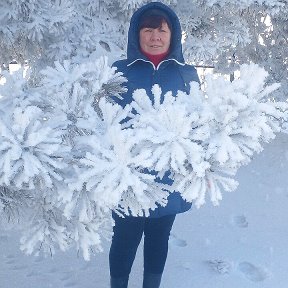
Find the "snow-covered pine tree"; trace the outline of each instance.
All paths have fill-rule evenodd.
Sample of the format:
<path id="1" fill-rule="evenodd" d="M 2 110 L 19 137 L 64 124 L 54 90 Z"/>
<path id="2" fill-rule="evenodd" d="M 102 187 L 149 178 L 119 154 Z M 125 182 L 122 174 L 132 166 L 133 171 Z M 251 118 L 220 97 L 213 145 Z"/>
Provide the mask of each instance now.
<path id="1" fill-rule="evenodd" d="M 272 83 L 281 83 L 281 88 L 272 96 L 281 101 L 287 99 L 288 72 L 287 65 L 287 45 L 288 31 L 287 27 L 288 19 L 288 2 L 285 0 L 268 0 L 262 1 L 246 0 L 242 1 L 212 0 L 196 0 L 192 1 L 178 0 L 176 10 L 181 17 L 186 39 L 184 46 L 184 50 L 188 60 L 198 64 L 204 64 L 204 66 L 214 66 L 216 72 L 230 74 L 239 69 L 239 65 L 252 62 L 262 66 L 270 73 L 266 80 Z"/>
<path id="2" fill-rule="evenodd" d="M 199 64 L 215 64 L 218 71 L 229 73 L 239 68 L 239 64 L 253 61 L 267 68 L 270 72 L 272 82 L 281 82 L 281 88 L 269 94 L 275 87 L 264 89 L 264 71 L 252 66 L 241 68 L 241 79 L 232 83 L 222 80 L 208 80 L 206 97 L 194 85 L 190 97 L 181 93 L 177 95 L 168 95 L 165 103 L 153 105 L 145 100 L 146 91 L 136 91 L 134 107 L 140 111 L 130 122 L 134 129 L 129 129 L 129 125 L 119 126 L 119 120 L 129 113 L 129 107 L 124 111 L 101 99 L 121 92 L 122 78 L 107 65 L 125 54 L 128 24 L 133 11 L 147 1 L 135 0 L 124 1 L 86 0 L 15 1 L 5 0 L 0 2 L 0 57 L 3 76 L 0 87 L 0 180 L 0 213 L 8 219 L 22 219 L 25 232 L 21 241 L 21 249 L 29 253 L 38 252 L 41 246 L 46 253 L 54 253 L 56 247 L 64 250 L 74 245 L 83 252 L 85 259 L 89 259 L 90 247 L 100 251 L 102 239 L 111 235 L 111 208 L 123 213 L 130 211 L 135 214 L 147 213 L 148 208 L 154 208 L 156 203 L 165 205 L 167 191 L 154 183 L 154 176 L 143 173 L 143 167 L 157 171 L 160 178 L 167 169 L 173 172 L 174 184 L 170 189 L 178 189 L 188 201 L 194 200 L 199 207 L 203 204 L 208 192 L 213 203 L 217 204 L 221 198 L 220 185 L 226 190 L 233 190 L 236 186 L 233 176 L 239 167 L 249 161 L 252 154 L 261 150 L 261 142 L 270 140 L 278 128 L 278 118 L 283 118 L 281 103 L 264 101 L 263 97 L 285 98 L 287 84 L 287 45 L 282 45 L 287 39 L 287 6 L 283 0 L 251 1 L 204 1 L 168 0 L 163 2 L 171 6 L 181 18 L 186 39 L 185 52 L 189 60 Z M 5 71 L 12 60 L 30 67 L 24 79 L 22 71 L 11 76 Z M 152 117 L 161 117 L 158 125 L 144 121 L 150 112 Z M 262 75 L 259 80 L 251 81 L 253 74 Z M 162 92 L 154 87 L 154 94 L 157 99 Z M 145 130 L 151 138 L 142 137 L 141 130 Z M 124 179 L 122 175 L 129 175 L 131 182 Z M 98 57 L 103 55 L 110 55 L 108 60 Z M 112 180 L 119 185 L 115 191 Z M 177 129 L 180 125 L 183 130 L 177 134 Z M 165 115 L 166 108 L 170 115 Z M 228 141 L 231 145 L 224 145 Z"/>
<path id="3" fill-rule="evenodd" d="M 22 63 L 28 62 L 35 72 L 34 76 L 38 76 L 38 71 L 55 62 L 66 60 L 81 63 L 83 58 L 92 60 L 104 55 L 108 55 L 110 64 L 116 59 L 125 55 L 128 25 L 132 13 L 140 6 L 151 1 L 145 0 L 108 1 L 104 0 L 77 0 L 21 1 L 3 0 L 0 4 L 0 61 L 5 69 L 12 60 Z M 241 1 L 213 0 L 166 0 L 162 2 L 171 6 L 181 18 L 185 38 L 184 49 L 187 59 L 199 65 L 211 65 L 216 67 L 216 71 L 229 74 L 239 69 L 239 65 L 252 62 L 260 65 L 270 72 L 267 81 L 281 83 L 281 88 L 273 95 L 278 99 L 286 100 L 287 96 L 287 41 L 288 33 L 287 24 L 288 6 L 286 0 L 245 0 Z"/>

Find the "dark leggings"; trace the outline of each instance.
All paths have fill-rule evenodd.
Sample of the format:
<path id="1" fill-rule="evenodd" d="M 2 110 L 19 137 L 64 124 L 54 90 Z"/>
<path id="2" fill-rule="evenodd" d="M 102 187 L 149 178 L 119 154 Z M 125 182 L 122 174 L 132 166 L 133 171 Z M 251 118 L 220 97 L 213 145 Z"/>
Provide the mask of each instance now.
<path id="1" fill-rule="evenodd" d="M 134 261 L 137 249 L 142 237 L 144 231 L 144 272 L 156 274 L 162 274 L 164 269 L 168 251 L 168 242 L 171 229 L 176 215 L 170 215 L 157 218 L 133 217 L 129 217 L 121 218 L 114 213 L 113 217 L 115 221 L 115 225 L 113 229 L 114 233 L 109 255 L 110 273 L 111 277 L 116 278 L 125 277 L 129 276 L 133 262 Z"/>

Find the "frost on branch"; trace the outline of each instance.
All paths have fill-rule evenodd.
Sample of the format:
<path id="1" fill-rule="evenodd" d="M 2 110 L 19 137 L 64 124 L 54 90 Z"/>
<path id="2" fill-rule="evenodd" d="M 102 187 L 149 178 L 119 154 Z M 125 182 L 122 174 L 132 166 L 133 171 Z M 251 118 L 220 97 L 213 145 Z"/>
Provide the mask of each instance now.
<path id="1" fill-rule="evenodd" d="M 164 101 L 162 101 L 162 93 L 159 85 L 154 85 L 152 91 L 154 97 L 152 102 L 144 90 L 136 90 L 133 95 L 134 101 L 131 105 L 138 113 L 130 122 L 135 130 L 135 135 L 140 141 L 135 141 L 137 149 L 141 149 L 150 156 L 147 168 L 157 171 L 162 178 L 166 171 L 171 170 L 172 175 L 177 174 L 186 175 L 188 172 L 187 167 L 191 167 L 199 176 L 203 176 L 209 165 L 204 159 L 205 153 L 203 147 L 197 142 L 206 138 L 207 127 L 201 114 L 201 110 L 189 111 L 183 101 L 182 97 L 174 97 L 169 91 L 164 97 Z"/>
<path id="2" fill-rule="evenodd" d="M 17 190 L 13 190 L 10 186 L 9 188 L 5 186 L 0 186 L 0 226 L 2 225 L 6 227 L 8 229 L 10 225 L 7 225 L 7 223 L 11 223 L 11 227 L 12 226 L 16 224 L 19 220 L 20 219 L 24 219 L 26 216 L 24 212 L 28 209 L 29 206 L 31 201 L 31 197 L 27 191 L 21 191 L 21 193 Z"/>
<path id="3" fill-rule="evenodd" d="M 49 254 L 51 255 L 55 254 L 55 248 L 59 248 L 63 251 L 67 250 L 71 241 L 69 237 L 69 232 L 68 230 L 69 224 L 67 220 L 63 215 L 61 210 L 55 199 L 48 197 L 42 198 L 35 198 L 33 204 L 33 209 L 30 215 L 30 221 L 24 224 L 24 231 L 20 241 L 21 243 L 21 250 L 28 254 L 35 253 L 37 256 L 41 251 L 45 254 Z"/>
<path id="4" fill-rule="evenodd" d="M 216 79 L 208 78 L 206 95 L 200 91 L 197 84 L 191 84 L 190 96 L 180 91 L 174 98 L 169 91 L 163 98 L 160 87 L 155 85 L 152 90 L 153 97 L 152 101 L 144 90 L 136 90 L 133 95 L 135 101 L 130 105 L 138 112 L 129 122 L 134 128 L 137 139 L 136 149 L 148 155 L 146 162 L 146 167 L 157 172 L 161 178 L 166 171 L 170 171 L 175 184 L 169 190 L 178 190 L 187 201 L 194 202 L 199 207 L 205 203 L 206 194 L 209 193 L 212 203 L 217 205 L 222 198 L 221 190 L 232 191 L 236 189 L 238 183 L 232 178 L 240 166 L 249 163 L 253 154 L 262 151 L 262 142 L 267 142 L 275 137 L 275 133 L 280 131 L 280 121 L 288 116 L 283 111 L 288 107 L 283 103 L 276 103 L 264 102 L 265 96 L 280 87 L 276 84 L 265 87 L 266 72 L 254 64 L 241 66 L 241 78 L 231 83 L 220 77 Z"/>
<path id="5" fill-rule="evenodd" d="M 268 94 L 280 87 L 276 84 L 265 87 L 265 80 L 267 73 L 256 65 L 243 65 L 240 70 L 241 78 L 231 83 L 221 78 L 207 80 L 207 95 L 210 106 L 214 108 L 214 121 L 210 123 L 212 131 L 218 131 L 213 133 L 208 146 L 207 152 L 208 157 L 212 157 L 216 163 L 232 169 L 238 169 L 240 165 L 247 164 L 250 160 L 253 153 L 261 151 L 263 141 L 267 142 L 275 137 L 275 133 L 280 131 L 278 119 L 285 117 L 281 110 L 277 109 L 277 103 L 263 102 L 261 100 Z"/>
<path id="6" fill-rule="evenodd" d="M 235 180 L 223 176 L 227 175 L 233 176 L 241 165 L 245 165 L 251 161 L 253 154 L 262 151 L 262 144 L 271 140 L 275 137 L 275 132 L 279 132 L 281 120 L 287 118 L 287 113 L 282 109 L 287 109 L 287 105 L 283 103 L 276 103 L 264 102 L 265 96 L 277 89 L 280 85 L 274 84 L 270 86 L 265 86 L 265 81 L 268 74 L 265 70 L 254 64 L 241 66 L 241 78 L 232 82 L 232 83 L 221 78 L 213 79 L 208 77 L 206 96 L 208 104 L 214 116 L 209 123 L 210 127 L 211 135 L 206 143 L 206 158 L 209 162 L 211 166 L 210 172 L 206 176 L 208 187 L 212 200 L 216 205 L 221 199 L 221 191 L 220 187 L 227 191 L 233 191 L 237 186 Z M 204 203 L 204 197 L 198 204 L 199 205 Z"/>
<path id="7" fill-rule="evenodd" d="M 93 133 L 98 128 L 100 119 L 95 113 L 102 114 L 98 104 L 99 100 L 103 97 L 107 98 L 112 95 L 120 97 L 120 94 L 124 89 L 120 86 L 124 80 L 120 73 L 115 73 L 115 68 L 108 67 L 107 58 L 101 57 L 95 61 L 78 64 L 68 61 L 64 61 L 62 66 L 59 62 L 55 62 L 55 68 L 49 67 L 42 71 L 43 77 L 41 84 L 40 90 L 43 95 L 41 101 L 46 104 L 47 111 L 52 110 L 50 120 L 54 120 L 54 126 L 60 126 L 67 131 L 67 139 L 72 143 L 74 135 L 85 135 Z"/>
<path id="8" fill-rule="evenodd" d="M 2 84 L 0 82 L 0 117 L 3 119 L 7 118 L 8 123 L 9 123 L 11 115 L 13 112 L 15 106 L 19 106 L 23 107 L 29 105 L 33 100 L 36 96 L 36 94 L 29 92 L 28 82 L 27 80 L 28 72 L 24 78 L 24 69 L 20 69 L 12 74 L 8 73 L 8 71 L 4 71 L 2 72 L 4 80 Z"/>
<path id="9" fill-rule="evenodd" d="M 112 232 L 113 221 L 110 212 L 108 215 L 103 213 L 101 218 L 99 212 L 96 212 L 97 217 L 93 219 L 93 221 L 86 222 L 76 221 L 72 221 L 73 232 L 72 232 L 71 236 L 74 240 L 78 251 L 82 251 L 83 257 L 86 261 L 90 260 L 91 249 L 94 252 L 103 252 L 102 243 L 103 239 L 111 239 L 113 233 Z"/>
<path id="10" fill-rule="evenodd" d="M 119 123 L 119 120 L 125 119 L 126 115 L 120 106 L 103 101 L 99 103 L 103 114 L 104 129 L 100 138 L 99 135 L 90 135 L 84 138 L 81 145 L 85 145 L 86 156 L 79 160 L 79 167 L 75 168 L 78 178 L 76 182 L 71 181 L 69 184 L 70 189 L 77 191 L 81 191 L 86 195 L 90 202 L 95 203 L 105 211 L 112 208 L 121 213 L 136 215 L 140 215 L 147 214 L 149 209 L 156 209 L 156 202 L 163 205 L 166 204 L 167 192 L 163 191 L 155 181 L 155 176 L 149 174 L 143 173 L 142 169 L 147 167 L 147 153 L 134 148 L 136 139 L 133 129 L 123 129 Z M 72 206 L 68 204 L 70 210 L 75 209 L 76 205 Z"/>
<path id="11" fill-rule="evenodd" d="M 119 95 L 123 89 L 120 85 L 124 80 L 119 73 L 115 73 L 114 68 L 109 67 L 104 57 L 92 63 L 84 63 L 80 65 L 70 62 L 56 63 L 54 68 L 43 69 L 42 78 L 37 87 L 31 87 L 27 80 L 23 78 L 23 73 L 7 74 L 6 81 L 1 87 L 0 112 L 0 183 L 1 191 L 0 204 L 1 214 L 8 220 L 21 221 L 21 227 L 14 228 L 23 230 L 22 245 L 22 250 L 31 254 L 41 248 L 44 253 L 54 254 L 56 247 L 65 250 L 74 245 L 83 252 L 85 259 L 89 258 L 90 249 L 97 251 L 102 250 L 101 245 L 102 238 L 110 238 L 112 224 L 111 211 L 114 207 L 107 206 L 103 207 L 102 202 L 90 200 L 84 190 L 78 191 L 69 190 L 64 181 L 73 177 L 76 182 L 78 178 L 77 169 L 72 169 L 89 149 L 83 143 L 86 136 L 103 137 L 103 131 L 111 125 L 108 109 L 101 111 L 99 104 L 102 98 L 105 103 L 110 95 Z M 106 122 L 101 116 L 105 114 Z M 115 116 L 117 123 L 121 120 Z M 76 204 L 71 200 L 77 199 Z M 14 82 L 18 84 L 13 86 Z"/>
<path id="12" fill-rule="evenodd" d="M 62 145 L 62 136 L 61 131 L 53 130 L 41 117 L 43 112 L 38 107 L 32 106 L 27 106 L 24 110 L 20 107 L 16 107 L 10 119 L 4 120 L 0 118 L 0 185 L 4 185 L 10 187 L 30 189 L 48 187 L 52 188 L 57 182 L 62 181 L 61 170 L 67 166 L 63 160 L 68 148 Z"/>
<path id="13" fill-rule="evenodd" d="M 169 92 L 163 95 L 159 86 L 155 84 L 152 89 L 153 96 L 151 100 L 144 89 L 136 90 L 133 95 L 134 101 L 131 105 L 136 111 L 136 115 L 128 122 L 133 126 L 137 139 L 136 144 L 136 149 L 142 151 L 148 155 L 146 167 L 150 170 L 156 171 L 161 179 L 167 171 L 170 171 L 174 184 L 168 189 L 172 192 L 174 189 L 179 191 L 186 200 L 190 201 L 202 199 L 206 192 L 205 176 L 210 167 L 210 163 L 206 159 L 206 142 L 209 138 L 211 133 L 209 124 L 212 115 L 203 95 L 199 91 L 198 84 L 192 85 L 191 95 L 181 92 L 174 96 Z"/>
<path id="14" fill-rule="evenodd" d="M 42 246 L 44 252 L 53 254 L 56 248 L 65 250 L 72 246 L 82 251 L 85 259 L 89 259 L 91 250 L 102 251 L 101 240 L 111 237 L 111 209 L 120 214 L 146 215 L 158 205 L 166 205 L 169 192 L 179 191 L 186 200 L 192 202 L 198 207 L 204 204 L 208 195 L 215 206 L 222 198 L 222 190 L 231 191 L 237 187 L 237 183 L 233 178 L 239 167 L 248 163 L 255 152 L 261 152 L 263 142 L 270 141 L 280 129 L 278 124 L 287 117 L 285 103 L 265 102 L 268 94 L 274 92 L 278 85 L 265 86 L 267 73 L 256 65 L 241 66 L 241 79 L 230 82 L 220 78 L 207 80 L 207 90 L 205 94 L 199 90 L 198 84 L 192 82 L 189 95 L 183 92 L 173 95 L 169 92 L 163 95 L 159 86 L 154 86 L 152 91 L 136 90 L 133 95 L 134 101 L 124 108 L 108 101 L 109 91 L 106 84 L 115 76 L 110 70 L 96 72 L 98 68 L 84 64 L 77 70 L 75 64 L 68 63 L 46 70 L 41 86 L 30 90 L 25 81 L 17 89 L 11 102 L 7 101 L 11 89 L 4 85 L 1 90 L 0 111 L 0 215 L 22 215 L 24 233 L 21 242 L 22 250 L 32 254 Z M 157 177 L 161 178 L 168 170 L 174 183 L 170 186 L 154 181 Z M 91 108 L 96 98 L 96 104 L 96 112 Z M 96 74 L 98 78 L 93 83 L 92 79 Z M 45 90 L 43 82 L 50 88 Z"/>

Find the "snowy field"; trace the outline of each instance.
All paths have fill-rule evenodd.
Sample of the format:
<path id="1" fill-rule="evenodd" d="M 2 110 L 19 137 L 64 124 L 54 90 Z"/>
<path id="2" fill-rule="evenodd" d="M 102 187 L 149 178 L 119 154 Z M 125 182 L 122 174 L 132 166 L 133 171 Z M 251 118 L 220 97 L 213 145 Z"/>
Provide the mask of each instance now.
<path id="1" fill-rule="evenodd" d="M 198 209 L 194 208 L 187 213 L 177 216 L 170 240 L 170 250 L 162 285 L 162 288 L 288 288 L 288 215 L 287 211 L 288 203 L 288 134 L 279 134 L 276 139 L 266 146 L 263 152 L 255 156 L 252 162 L 247 166 L 242 168 L 237 175 L 240 184 L 238 189 L 232 193 L 225 193 L 219 208 L 208 204 Z M 63 253 L 58 253 L 52 258 L 25 256 L 19 249 L 17 235 L 4 231 L 0 231 L 0 288 L 62 288 L 66 287 L 87 288 L 109 288 L 108 249 L 110 243 L 105 243 L 105 251 L 93 257 L 89 263 L 85 261 L 74 251 Z M 142 251 L 139 249 L 131 277 L 130 288 L 140 288 L 142 280 Z"/>

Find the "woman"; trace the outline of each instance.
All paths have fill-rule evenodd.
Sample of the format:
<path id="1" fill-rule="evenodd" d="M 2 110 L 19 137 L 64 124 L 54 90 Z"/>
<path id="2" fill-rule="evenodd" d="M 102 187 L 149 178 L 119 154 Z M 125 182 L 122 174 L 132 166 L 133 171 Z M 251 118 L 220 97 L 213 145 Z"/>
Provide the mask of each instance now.
<path id="1" fill-rule="evenodd" d="M 159 84 L 164 95 L 167 91 L 172 91 L 175 96 L 178 90 L 190 92 L 189 82 L 194 81 L 200 82 L 194 66 L 184 64 L 181 41 L 182 33 L 178 17 L 169 7 L 159 2 L 151 2 L 135 12 L 131 19 L 128 36 L 127 59 L 115 62 L 114 66 L 127 77 L 127 90 L 122 99 L 115 98 L 114 100 L 123 107 L 132 102 L 132 94 L 135 89 L 144 88 L 152 99 L 151 89 L 154 84 Z M 151 212 L 149 217 L 136 217 L 128 216 L 121 218 L 114 213 L 113 217 L 115 221 L 114 232 L 109 257 L 111 281 L 111 288 L 127 288 L 129 276 L 138 246 L 144 232 L 144 271 L 143 288 L 154 288 L 159 287 L 167 256 L 169 236 L 176 214 L 184 212 L 190 209 L 191 205 L 182 199 L 178 192 L 169 194 L 168 203 L 164 208 L 160 206 Z M 171 185 L 173 181 L 169 177 L 169 171 L 163 178 L 158 181 Z"/>

